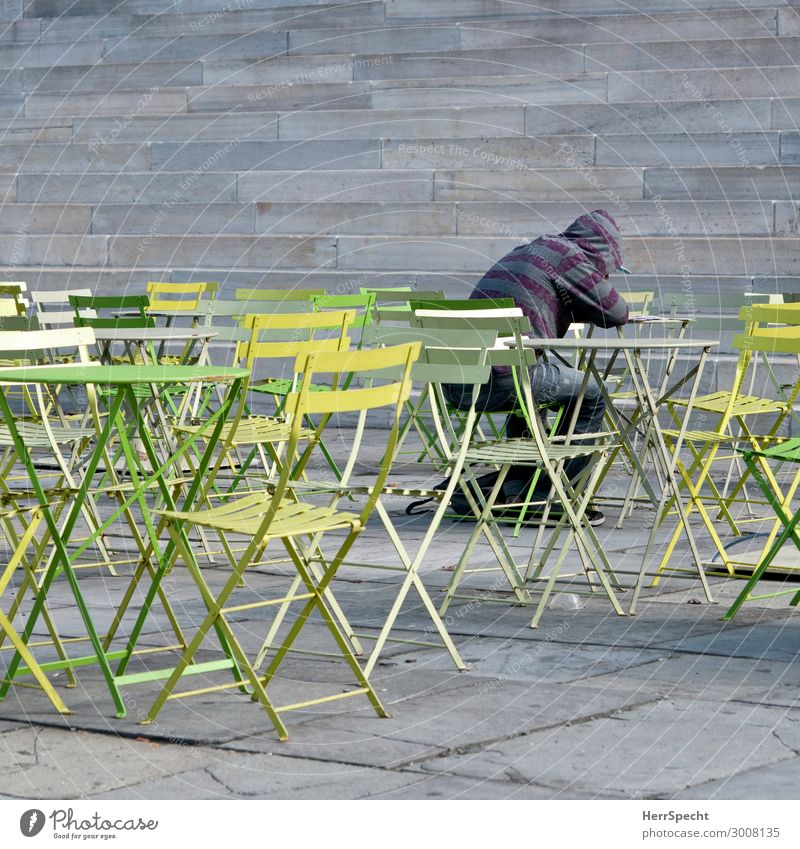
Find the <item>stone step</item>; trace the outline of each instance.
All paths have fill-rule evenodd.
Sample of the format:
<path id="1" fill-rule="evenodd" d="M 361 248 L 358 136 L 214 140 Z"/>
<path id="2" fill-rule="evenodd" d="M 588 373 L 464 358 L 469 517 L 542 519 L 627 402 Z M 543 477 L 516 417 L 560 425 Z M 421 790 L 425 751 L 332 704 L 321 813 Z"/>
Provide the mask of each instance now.
<path id="1" fill-rule="evenodd" d="M 223 35 L 184 35 L 170 38 L 130 37 L 113 42 L 107 41 L 103 56 L 103 62 L 130 63 L 164 60 L 196 60 L 204 58 L 247 58 L 257 60 L 286 53 L 288 37 L 286 32 L 254 32 L 235 37 Z"/>
<path id="2" fill-rule="evenodd" d="M 649 166 L 668 165 L 676 166 L 748 164 L 752 165 L 797 164 L 800 154 L 800 138 L 796 133 L 758 132 L 739 132 L 734 136 L 724 133 L 668 133 L 649 136 L 628 134 L 596 136 L 588 135 L 493 138 L 445 138 L 425 140 L 387 138 L 383 143 L 382 163 L 387 168 L 419 167 L 442 168 L 490 168 L 523 172 L 538 167 L 573 167 L 577 165 Z"/>
<path id="3" fill-rule="evenodd" d="M 401 136 L 411 138 L 443 137 L 471 137 L 479 134 L 488 137 L 524 134 L 525 109 L 523 105 L 471 107 L 436 107 L 387 110 L 371 109 L 366 113 L 362 110 L 319 110 L 281 114 L 278 119 L 278 134 L 281 139 L 298 139 L 326 137 L 357 138 L 383 138 Z"/>
<path id="4" fill-rule="evenodd" d="M 582 16 L 587 10 L 586 0 L 516 0 L 512 4 L 502 0 L 455 0 L 433 3 L 428 0 L 391 0 L 387 5 L 387 18 L 410 19 L 457 20 L 469 17 L 482 17 L 493 18 L 508 12 L 511 6 L 516 17 L 527 14 L 545 17 L 556 14 L 572 17 Z M 669 11 L 722 10 L 743 8 L 739 0 L 631 0 L 596 0 L 590 4 L 592 15 L 607 14 L 611 15 L 637 13 L 649 13 L 658 14 Z M 776 6 L 775 0 L 754 0 L 746 5 L 748 9 L 772 8 Z"/>
<path id="5" fill-rule="evenodd" d="M 201 62 L 165 62 L 156 61 L 136 64 L 115 63 L 111 64 L 55 66 L 26 68 L 21 71 L 21 90 L 28 92 L 63 92 L 112 90 L 116 92 L 153 86 L 163 87 L 198 86 L 203 84 L 203 67 Z"/>
<path id="6" fill-rule="evenodd" d="M 797 54 L 800 43 L 797 36 L 767 37 L 732 39 L 721 34 L 716 38 L 703 40 L 647 41 L 639 37 L 635 43 L 606 43 L 585 45 L 580 43 L 551 45 L 539 39 L 525 46 L 487 49 L 451 50 L 434 56 L 427 53 L 408 54 L 396 51 L 383 57 L 389 60 L 382 63 L 368 61 L 372 57 L 364 56 L 355 70 L 355 79 L 412 79 L 475 76 L 515 76 L 529 71 L 558 73 L 677 68 L 684 69 L 773 65 L 790 65 Z"/>
<path id="7" fill-rule="evenodd" d="M 87 207 L 90 212 L 90 225 L 92 234 L 120 235 L 155 234 L 166 235 L 207 234 L 213 236 L 221 234 L 232 234 L 245 235 L 254 233 L 255 205 L 224 202 L 194 203 L 190 202 L 164 203 L 115 203 L 111 197 L 109 201 Z M 316 231 L 296 229 L 292 234 L 308 234 Z M 275 233 L 287 232 L 275 229 Z"/>
<path id="8" fill-rule="evenodd" d="M 730 200 L 759 198 L 777 200 L 790 200 L 796 197 L 800 191 L 800 166 L 785 165 L 776 167 L 747 167 L 739 166 L 706 168 L 702 167 L 686 168 L 647 168 L 644 173 L 644 185 L 645 197 L 660 197 L 664 199 L 694 199 L 699 200 L 724 198 Z"/>
<path id="9" fill-rule="evenodd" d="M 332 83 L 305 83 L 296 85 L 289 81 L 265 86 L 218 86 L 187 89 L 189 112 L 260 111 L 310 109 L 366 109 L 372 105 L 372 88 L 370 82 Z"/>
<path id="10" fill-rule="evenodd" d="M 26 128 L 21 125 L 17 126 L 18 122 L 14 122 L 14 128 L 8 129 L 4 127 L 0 135 L 0 145 L 7 144 L 30 144 L 34 142 L 51 143 L 55 142 L 68 143 L 72 140 L 72 121 L 67 124 L 61 125 L 39 125 Z"/>
<path id="11" fill-rule="evenodd" d="M 283 113 L 271 112 L 180 114 L 161 117 L 134 116 L 123 125 L 117 117 L 75 119 L 73 141 L 87 142 L 94 138 L 115 141 L 124 133 L 125 141 L 166 140 L 288 139 L 327 138 L 404 138 L 408 139 L 494 137 L 527 135 L 539 136 L 595 133 L 605 135 L 612 133 L 648 134 L 679 133 L 690 127 L 698 133 L 736 133 L 774 128 L 789 130 L 800 126 L 800 99 L 786 99 L 781 103 L 766 98 L 741 101 L 674 101 L 664 105 L 653 102 L 610 104 L 603 103 L 424 108 L 387 110 L 319 110 Z M 68 118 L 48 120 L 46 116 L 41 119 L 15 119 L 0 142 L 12 142 L 12 133 L 35 133 L 49 129 L 60 134 L 56 140 L 67 137 L 71 123 Z"/>
<path id="12" fill-rule="evenodd" d="M 65 5 L 62 0 L 23 0 L 25 17 L 91 16 L 122 14 L 161 14 L 164 10 L 165 4 L 160 0 L 73 0 Z M 352 0 L 226 0 L 172 0 L 168 7 L 171 13 L 191 14 L 220 12 L 226 9 L 290 9 L 300 11 L 314 10 L 319 7 L 343 5 L 353 5 Z"/>
<path id="13" fill-rule="evenodd" d="M 0 144 L 0 171 L 26 173 L 60 173 L 96 171 L 102 172 L 117 171 L 147 171 L 150 167 L 150 157 L 147 147 L 137 144 L 112 144 L 95 146 L 83 144 L 60 144 L 40 143 L 33 144 Z"/>
<path id="14" fill-rule="evenodd" d="M 193 172 L 161 174 L 148 173 L 140 174 L 122 172 L 114 173 L 58 174 L 21 174 L 14 179 L 14 175 L 0 175 L 0 197 L 3 197 L 4 178 L 11 178 L 10 192 L 16 186 L 15 199 L 19 202 L 89 203 L 94 204 L 112 201 L 116 203 L 164 203 L 164 215 L 169 213 L 170 205 L 188 201 L 210 203 L 233 202 L 237 200 L 237 177 L 230 174 Z M 351 172 L 359 175 L 364 172 Z"/>
<path id="15" fill-rule="evenodd" d="M 390 234 L 506 236 L 523 240 L 538 232 L 555 232 L 589 209 L 587 205 L 574 202 L 478 202 L 296 203 L 274 202 L 249 203 L 209 202 L 116 203 L 112 201 L 91 204 L 6 203 L 0 221 L 0 234 L 90 233 L 94 235 L 122 235 L 245 234 L 260 233 L 296 235 L 386 235 Z M 652 199 L 613 206 L 612 210 L 624 233 L 643 235 L 798 235 L 798 206 L 792 201 L 744 201 L 731 205 L 722 201 L 658 201 Z"/>
<path id="16" fill-rule="evenodd" d="M 276 139 L 278 134 L 278 113 L 261 112 L 234 114 L 174 114 L 156 117 L 141 115 L 131 116 L 129 121 L 116 118 L 84 118 L 74 120 L 73 142 L 107 144 L 122 138 L 128 141 L 171 140 L 210 140 L 227 141 L 231 139 Z"/>
<path id="17" fill-rule="evenodd" d="M 601 136 L 596 139 L 597 145 L 595 159 L 595 165 L 635 165 L 657 166 L 662 165 L 681 166 L 704 165 L 712 166 L 721 165 L 776 165 L 780 163 L 797 164 L 798 160 L 798 134 L 768 132 L 702 133 L 691 133 L 635 136 L 631 134 Z M 573 155 L 570 143 L 566 148 L 570 158 L 580 160 L 581 151 Z"/>
<path id="18" fill-rule="evenodd" d="M 526 106 L 525 119 L 525 132 L 529 135 L 554 135 L 574 133 L 630 133 L 635 134 L 680 133 L 689 128 L 694 132 L 736 132 L 775 129 L 795 129 L 790 110 L 794 108 L 794 117 L 800 121 L 800 100 L 791 108 L 789 100 L 783 100 L 784 110 L 780 109 L 781 101 L 765 97 L 760 99 L 734 100 L 674 100 L 663 103 L 650 101 L 640 102 L 561 104 L 542 107 Z M 777 122 L 773 118 L 773 104 L 778 109 Z"/>
<path id="19" fill-rule="evenodd" d="M 10 69 L 26 67 L 49 67 L 61 65 L 93 65 L 102 61 L 104 52 L 104 41 L 83 42 L 63 41 L 47 44 L 14 44 L 0 43 L 0 69 Z"/>
<path id="20" fill-rule="evenodd" d="M 534 201 L 578 201 L 599 207 L 610 204 L 642 199 L 644 195 L 644 169 L 628 168 L 600 168 L 576 166 L 572 168 L 546 169 L 525 172 L 470 169 L 436 170 L 435 175 L 434 200 L 469 201 L 529 200 Z"/>
<path id="21" fill-rule="evenodd" d="M 154 115 L 162 115 L 169 116 L 186 111 L 187 103 L 186 90 L 160 89 L 156 86 L 139 91 L 113 92 L 84 92 L 72 94 L 31 94 L 16 108 L 19 113 L 24 108 L 24 117 L 40 117 L 49 119 L 61 117 L 89 116 L 96 117 L 107 115 L 117 117 L 121 126 L 139 116 Z M 2 114 L 2 98 L 0 98 L 0 114 Z"/>
<path id="22" fill-rule="evenodd" d="M 795 34 L 778 32 L 778 20 L 774 8 L 737 8 L 715 11 L 713 16 L 688 8 L 683 11 L 647 15 L 623 14 L 572 17 L 532 18 L 525 19 L 520 13 L 520 19 L 506 22 L 492 21 L 464 23 L 460 26 L 460 47 L 464 49 L 523 46 L 527 44 L 551 43 L 562 44 L 591 44 L 601 42 L 621 41 L 637 43 L 647 41 L 668 41 L 703 38 L 753 37 L 762 35 Z M 780 7 L 779 14 L 788 10 Z"/>
<path id="23" fill-rule="evenodd" d="M 321 169 L 339 170 L 365 168 L 378 169 L 382 167 L 382 142 L 378 140 L 343 140 L 282 141 L 232 141 L 221 147 L 219 142 L 195 142 L 187 143 L 157 142 L 150 144 L 150 170 L 163 172 L 200 169 L 205 170 L 243 172 L 257 170 L 288 170 Z"/>
<path id="24" fill-rule="evenodd" d="M 108 262 L 109 266 L 134 267 L 202 267 L 206 261 L 220 267 L 264 269 L 273 267 L 319 269 L 327 266 L 336 268 L 337 242 L 333 237 L 252 236 L 222 235 L 212 238 L 191 235 L 169 236 L 148 234 L 144 236 L 116 236 L 108 238 Z"/>
<path id="25" fill-rule="evenodd" d="M 379 0 L 337 5 L 310 6 L 305 9 L 284 5 L 280 7 L 256 8 L 256 3 L 245 0 L 239 3 L 223 3 L 214 11 L 174 14 L 164 11 L 153 14 L 123 14 L 83 16 L 63 16 L 52 18 L 30 19 L 19 22 L 27 25 L 14 40 L 70 40 L 111 38 L 131 35 L 155 37 L 185 34 L 220 34 L 240 35 L 258 30 L 281 30 L 317 27 L 341 28 L 380 24 L 385 21 L 385 4 Z M 175 8 L 175 3 L 160 7 L 170 9 Z"/>
<path id="26" fill-rule="evenodd" d="M 108 258 L 107 240 L 106 236 L 74 235 L 40 235 L 20 233 L 16 235 L 0 235 L 0 265 L 7 265 L 11 267 L 32 265 L 81 266 L 104 266 Z"/>
<path id="27" fill-rule="evenodd" d="M 434 199 L 434 171 L 392 170 L 370 170 L 352 171 L 253 172 L 239 175 L 236 181 L 238 185 L 238 199 L 240 203 L 281 201 L 318 203 L 375 201 L 394 202 L 430 201 Z"/>
<path id="28" fill-rule="evenodd" d="M 445 103 L 449 106 L 462 106 L 528 104 L 537 105 L 559 103 L 591 103 L 607 100 L 607 74 L 593 73 L 589 74 L 531 74 L 524 77 L 465 79 L 454 78 L 424 81 L 424 86 L 417 81 L 406 80 L 394 81 L 377 81 L 372 84 L 371 107 L 378 109 L 433 107 Z"/>
<path id="29" fill-rule="evenodd" d="M 0 219 L 0 234 L 13 234 L 21 237 L 30 234 L 62 234 L 90 233 L 92 225 L 92 207 L 88 205 L 70 204 L 52 204 L 44 202 L 40 203 L 24 204 L 9 203 L 3 204 Z"/>
<path id="30" fill-rule="evenodd" d="M 776 96 L 783 92 L 790 93 L 796 92 L 800 83 L 800 70 L 795 65 L 759 68 L 708 69 L 688 71 L 680 70 L 667 70 L 614 73 L 608 73 L 608 102 L 651 100 L 649 101 L 740 99 Z"/>
<path id="31" fill-rule="evenodd" d="M 585 48 L 585 71 L 666 69 L 675 68 L 686 69 L 777 66 L 793 64 L 800 48 L 800 39 L 796 36 L 768 37 L 736 39 L 721 38 L 706 40 L 699 40 L 627 44 L 623 43 L 590 45 Z"/>
<path id="32" fill-rule="evenodd" d="M 362 286 L 411 286 L 420 290 L 443 289 L 450 297 L 467 296 L 480 275 L 470 274 L 453 275 L 432 273 L 382 272 L 353 272 L 324 269 L 310 271 L 306 270 L 237 269 L 223 266 L 198 268 L 192 264 L 184 268 L 163 266 L 118 268 L 98 267 L 79 268 L 30 266 L 0 267 L 0 276 L 10 280 L 14 274 L 25 280 L 31 290 L 52 290 L 82 287 L 90 287 L 97 295 L 144 292 L 146 281 L 154 279 L 176 282 L 206 281 L 211 277 L 221 285 L 219 298 L 233 299 L 236 288 L 261 286 L 267 288 L 289 289 L 301 287 L 322 287 L 335 294 L 356 294 Z"/>
<path id="33" fill-rule="evenodd" d="M 278 202 L 263 202 L 255 205 L 255 232 L 298 234 L 302 233 L 348 235 L 413 234 L 507 236 L 523 241 L 537 233 L 559 231 L 590 208 L 586 205 L 574 202 L 500 202 L 372 203 L 338 203 L 294 204 Z M 797 210 L 793 202 L 745 201 L 731 205 L 723 201 L 651 201 L 626 201 L 624 209 L 617 205 L 612 210 L 623 232 L 642 235 L 703 234 L 710 235 L 794 235 L 798 233 Z M 140 214 L 138 205 L 125 220 L 125 227 L 134 219 L 140 228 L 146 223 L 130 216 Z M 92 232 L 119 232 L 98 226 L 96 212 Z M 196 232 L 193 220 L 186 220 L 187 232 Z M 150 222 L 158 211 L 149 207 Z M 243 221 L 245 213 L 237 213 L 235 221 Z M 245 207 L 231 207 L 231 215 Z M 181 214 L 176 206 L 170 216 Z"/>
<path id="34" fill-rule="evenodd" d="M 676 239 L 652 236 L 647 238 L 627 237 L 625 241 L 625 260 L 631 269 L 641 274 L 674 273 L 677 261 L 687 274 L 713 274 L 723 267 L 727 274 L 746 275 L 762 274 L 800 275 L 800 240 L 796 237 L 745 238 L 727 237 L 703 238 L 683 237 L 679 240 L 680 252 L 676 252 Z M 512 249 L 519 242 L 514 239 L 491 237 L 412 237 L 342 236 L 337 239 L 336 268 L 353 271 L 377 269 L 407 271 L 452 269 L 462 271 L 483 272 L 496 259 Z"/>
<path id="35" fill-rule="evenodd" d="M 347 54 L 326 54 L 295 56 L 278 56 L 267 59 L 254 61 L 248 60 L 207 59 L 202 62 L 202 83 L 208 86 L 231 86 L 254 85 L 258 86 L 318 83 L 346 83 L 354 80 L 356 69 L 367 63 L 379 63 L 385 60 L 380 55 L 361 58 Z"/>
<path id="36" fill-rule="evenodd" d="M 306 270 L 279 270 L 235 269 L 228 267 L 149 267 L 127 268 L 87 267 L 78 269 L 53 266 L 36 266 L 0 267 L 0 276 L 8 280 L 15 276 L 27 281 L 30 289 L 62 289 L 88 286 L 98 294 L 117 294 L 122 291 L 143 292 L 146 281 L 159 274 L 159 279 L 180 282 L 207 280 L 211 276 L 221 284 L 220 297 L 232 298 L 237 287 L 252 286 L 290 289 L 310 285 L 310 281 L 332 293 L 344 294 L 357 293 L 362 286 L 409 286 L 421 290 L 441 289 L 450 297 L 467 297 L 483 272 L 439 272 L 353 271 L 332 269 Z M 615 276 L 614 284 L 621 291 L 653 291 L 656 295 L 654 311 L 668 308 L 670 295 L 685 293 L 688 288 L 697 296 L 715 295 L 727 291 L 754 291 L 766 293 L 800 292 L 800 277 L 786 276 L 755 277 L 751 275 L 697 274 L 684 278 L 671 274 L 650 275 L 635 273 L 628 276 Z"/>

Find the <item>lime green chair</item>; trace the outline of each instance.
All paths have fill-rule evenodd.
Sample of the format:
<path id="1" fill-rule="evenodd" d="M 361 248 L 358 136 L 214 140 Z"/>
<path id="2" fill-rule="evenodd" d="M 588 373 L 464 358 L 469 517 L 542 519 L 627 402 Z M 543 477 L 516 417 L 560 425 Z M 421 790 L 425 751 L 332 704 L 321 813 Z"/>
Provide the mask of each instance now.
<path id="1" fill-rule="evenodd" d="M 262 706 L 281 740 L 289 736 L 282 717 L 285 712 L 356 696 L 366 696 L 378 716 L 388 716 L 341 630 L 329 603 L 334 578 L 362 532 L 387 481 L 395 451 L 402 408 L 411 388 L 411 368 L 419 353 L 419 345 L 409 344 L 378 350 L 306 353 L 298 357 L 295 367 L 297 388 L 286 397 L 286 413 L 291 423 L 291 434 L 285 448 L 287 457 L 299 453 L 306 419 L 317 416 L 322 423 L 341 413 L 355 413 L 359 419 L 344 472 L 348 477 L 357 466 L 369 417 L 377 411 L 388 409 L 393 417 L 382 461 L 377 465 L 370 492 L 362 507 L 354 512 L 340 510 L 341 495 L 335 494 L 324 504 L 306 500 L 294 489 L 295 469 L 285 463 L 271 493 L 255 493 L 231 500 L 213 508 L 191 512 L 163 511 L 165 524 L 208 612 L 200 622 L 173 669 L 165 671 L 167 679 L 144 722 L 154 722 L 167 700 L 236 689 Z M 236 612 L 244 609 L 234 599 L 246 572 L 271 542 L 282 544 L 303 586 L 303 592 L 255 600 L 247 592 L 246 608 L 267 610 L 288 601 L 301 607 L 260 670 L 237 635 Z M 297 650 L 296 642 L 313 616 L 324 625 L 335 654 L 344 661 L 354 679 L 355 687 L 344 689 L 337 683 L 329 694 L 320 695 L 309 688 L 309 695 L 298 703 L 276 707 L 268 691 L 288 654 Z M 244 538 L 248 544 L 223 584 L 209 584 L 179 529 L 201 527 Z M 338 389 L 346 375 L 356 373 L 364 377 L 400 367 L 401 378 L 366 388 Z M 196 690 L 176 691 L 179 681 L 194 673 L 204 674 L 204 685 Z M 212 650 L 213 645 L 219 660 L 199 663 L 194 660 L 201 649 Z M 327 375 L 331 388 L 328 392 L 312 392 L 312 383 Z M 231 680 L 213 686 L 207 682 L 212 671 L 225 672 Z M 323 564 L 311 563 L 322 546 L 327 555 Z M 249 633 L 253 622 L 244 626 Z"/>

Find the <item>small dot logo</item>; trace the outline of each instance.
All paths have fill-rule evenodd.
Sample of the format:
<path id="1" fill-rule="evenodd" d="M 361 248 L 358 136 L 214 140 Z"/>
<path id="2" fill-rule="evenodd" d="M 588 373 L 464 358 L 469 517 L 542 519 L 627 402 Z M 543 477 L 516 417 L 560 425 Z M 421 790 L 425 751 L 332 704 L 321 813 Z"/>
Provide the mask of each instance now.
<path id="1" fill-rule="evenodd" d="M 20 829 L 22 834 L 27 837 L 33 837 L 39 834 L 42 830 L 45 824 L 45 815 L 41 810 L 35 809 L 31 809 L 22 814 L 20 821 Z"/>

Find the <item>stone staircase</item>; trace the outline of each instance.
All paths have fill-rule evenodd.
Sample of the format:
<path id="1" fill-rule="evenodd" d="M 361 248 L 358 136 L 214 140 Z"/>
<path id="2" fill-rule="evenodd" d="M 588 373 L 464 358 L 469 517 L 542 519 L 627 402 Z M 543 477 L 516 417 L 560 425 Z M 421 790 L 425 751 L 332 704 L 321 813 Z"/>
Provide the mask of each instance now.
<path id="1" fill-rule="evenodd" d="M 626 237 L 626 264 L 636 272 L 625 284 L 661 292 L 800 291 L 800 227 L 795 197 L 800 196 L 800 0 L 675 0 L 363 0 L 0 0 L 0 276 L 27 280 L 32 288 L 92 287 L 101 292 L 140 290 L 145 279 L 219 279 L 225 287 L 319 285 L 345 293 L 373 283 L 410 284 L 463 295 L 491 262 L 521 240 L 561 228 L 583 211 L 603 206 L 618 218 Z"/>

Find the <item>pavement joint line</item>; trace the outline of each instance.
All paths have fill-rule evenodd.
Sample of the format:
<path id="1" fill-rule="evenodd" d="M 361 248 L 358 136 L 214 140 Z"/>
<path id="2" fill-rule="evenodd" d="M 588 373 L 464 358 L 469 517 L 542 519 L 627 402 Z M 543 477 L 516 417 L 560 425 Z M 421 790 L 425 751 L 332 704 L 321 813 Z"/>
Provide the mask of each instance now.
<path id="1" fill-rule="evenodd" d="M 499 737 L 457 746 L 432 755 L 421 757 L 417 760 L 402 763 L 396 768 L 401 769 L 406 766 L 445 757 L 475 753 L 482 751 L 495 744 L 525 737 L 535 733 L 586 724 L 602 718 L 615 718 L 619 715 L 639 708 L 657 704 L 664 699 L 660 696 L 609 710 L 595 713 L 573 719 L 538 727 Z"/>

